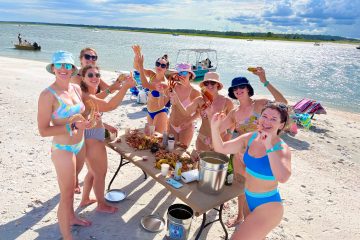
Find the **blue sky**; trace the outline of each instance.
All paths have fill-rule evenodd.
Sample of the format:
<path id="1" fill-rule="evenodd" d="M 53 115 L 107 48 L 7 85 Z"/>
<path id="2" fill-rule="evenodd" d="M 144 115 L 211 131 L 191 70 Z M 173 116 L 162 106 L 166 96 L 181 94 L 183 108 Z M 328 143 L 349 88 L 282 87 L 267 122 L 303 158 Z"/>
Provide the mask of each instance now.
<path id="1" fill-rule="evenodd" d="M 198 1 L 182 0 L 151 1 L 145 0 L 141 1 L 93 0 L 75 1 L 53 0 L 24 0 L 17 2 L 6 0 L 0 0 L 0 21 L 27 21 L 103 25 L 140 27 L 159 28 L 186 29 L 212 30 L 219 31 L 262 32 L 319 34 L 335 35 L 347 37 L 360 38 L 360 0 L 279 0 L 275 1 L 265 0 L 241 1 Z"/>

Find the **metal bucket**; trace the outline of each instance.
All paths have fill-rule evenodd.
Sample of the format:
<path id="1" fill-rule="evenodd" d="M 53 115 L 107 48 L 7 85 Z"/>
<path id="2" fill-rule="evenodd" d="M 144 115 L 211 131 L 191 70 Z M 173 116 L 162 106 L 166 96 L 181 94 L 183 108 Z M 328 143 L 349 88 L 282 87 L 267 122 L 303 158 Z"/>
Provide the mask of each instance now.
<path id="1" fill-rule="evenodd" d="M 199 154 L 200 161 L 199 168 L 199 174 L 198 189 L 204 192 L 211 194 L 220 194 L 223 188 L 225 181 L 229 160 L 227 156 L 223 154 L 211 151 L 207 151 Z"/>
<path id="2" fill-rule="evenodd" d="M 189 206 L 182 204 L 173 204 L 168 208 L 167 219 L 167 223 L 168 239 L 173 240 L 186 240 L 188 237 L 190 230 L 193 215 L 193 211 Z"/>

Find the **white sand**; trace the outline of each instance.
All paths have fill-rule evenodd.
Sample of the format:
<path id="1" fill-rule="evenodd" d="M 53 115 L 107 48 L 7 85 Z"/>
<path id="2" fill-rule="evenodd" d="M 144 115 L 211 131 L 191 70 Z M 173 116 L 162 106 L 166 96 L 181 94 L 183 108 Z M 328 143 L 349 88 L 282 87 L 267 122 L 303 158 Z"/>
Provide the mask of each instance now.
<path id="1" fill-rule="evenodd" d="M 54 167 L 50 159 L 50 138 L 43 138 L 38 135 L 36 118 L 38 94 L 51 83 L 54 77 L 45 71 L 46 63 L 9 58 L 0 57 L 0 108 L 2 113 L 0 117 L 0 190 L 0 239 L 60 239 L 56 215 L 59 194 Z M 328 109 L 328 114 L 317 116 L 313 123 L 314 127 L 309 131 L 301 130 L 296 137 L 285 136 L 284 139 L 293 151 L 293 174 L 290 180 L 280 188 L 285 207 L 285 214 L 282 222 L 268 237 L 268 239 L 360 239 L 360 184 L 359 171 L 360 115 Z M 147 232 L 140 227 L 141 216 L 157 212 L 166 219 L 166 210 L 176 199 L 163 187 L 150 178 L 144 182 L 141 170 L 130 164 L 122 168 L 112 188 L 121 188 L 128 193 L 127 200 L 115 205 L 120 209 L 118 213 L 112 215 L 96 213 L 95 204 L 85 209 L 76 209 L 81 215 L 93 221 L 93 225 L 87 228 L 79 227 L 74 228 L 75 239 L 163 239 L 167 230 L 156 234 Z M 136 104 L 127 94 L 122 105 L 116 110 L 104 115 L 105 121 L 120 128 L 145 124 L 145 112 L 140 110 L 145 106 Z M 203 231 L 202 239 L 223 239 L 223 230 L 218 222 Z M 116 169 L 119 159 L 117 154 L 108 149 L 109 167 L 106 185 Z M 236 212 L 236 201 L 232 200 L 230 209 L 224 212 L 225 221 Z M 201 222 L 201 218 L 194 218 L 190 234 L 193 238 Z M 108 82 L 115 74 L 108 72 L 102 72 Z M 79 205 L 80 195 L 75 195 L 75 208 Z M 215 216 L 215 211 L 209 218 L 210 220 Z M 85 168 L 80 177 L 84 178 Z M 229 229 L 230 235 L 234 229 Z"/>

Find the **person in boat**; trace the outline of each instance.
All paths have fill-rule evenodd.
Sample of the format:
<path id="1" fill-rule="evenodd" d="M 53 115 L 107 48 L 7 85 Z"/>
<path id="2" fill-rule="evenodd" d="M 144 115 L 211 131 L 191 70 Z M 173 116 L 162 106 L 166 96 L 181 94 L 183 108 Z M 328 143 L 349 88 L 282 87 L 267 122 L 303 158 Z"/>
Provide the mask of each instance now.
<path id="1" fill-rule="evenodd" d="M 47 88 L 41 92 L 38 102 L 38 114 L 37 114 L 39 134 L 43 137 L 53 137 L 51 152 L 51 158 L 56 170 L 58 183 L 60 190 L 60 198 L 57 216 L 60 229 L 63 239 L 68 240 L 72 240 L 71 227 L 73 225 L 90 226 L 91 222 L 87 220 L 78 218 L 75 214 L 73 206 L 76 169 L 76 163 L 75 158 L 80 155 L 85 155 L 85 149 L 81 149 L 84 144 L 84 130 L 90 126 L 90 122 L 85 120 L 71 120 L 72 116 L 85 112 L 85 106 L 82 101 L 82 94 L 80 86 L 70 83 L 71 76 L 76 74 L 77 70 L 71 53 L 64 51 L 58 51 L 53 54 L 51 64 L 48 64 L 46 68 L 48 72 L 55 75 L 55 81 Z"/>
<path id="2" fill-rule="evenodd" d="M 86 160 L 88 171 L 84 180 L 83 192 L 80 207 L 84 207 L 97 201 L 97 207 L 95 211 L 109 213 L 113 213 L 117 211 L 117 208 L 107 204 L 104 197 L 105 185 L 105 178 L 107 170 L 107 155 L 104 140 L 106 127 L 111 132 L 117 133 L 117 129 L 104 123 L 103 123 L 100 116 L 90 129 L 86 129 L 84 134 L 86 149 Z M 97 93 L 98 86 L 100 83 L 100 72 L 98 66 L 88 65 L 83 68 L 82 77 L 81 88 L 83 92 L 83 101 L 86 107 L 85 112 L 82 114 L 86 117 L 90 116 L 91 111 L 106 112 L 116 109 L 121 103 L 128 89 L 135 86 L 135 80 L 129 75 L 123 82 L 121 90 L 119 91 L 107 101 L 103 100 Z M 93 187 L 96 199 L 90 199 L 90 192 Z"/>
<path id="3" fill-rule="evenodd" d="M 205 74 L 203 81 L 199 85 L 202 90 L 202 96 L 197 97 L 189 104 L 185 107 L 183 103 L 180 99 L 176 92 L 170 93 L 170 96 L 173 104 L 177 106 L 179 110 L 183 112 L 183 114 L 190 116 L 199 111 L 202 121 L 202 123 L 200 127 L 196 142 L 196 151 L 206 151 L 213 150 L 211 135 L 210 121 L 213 114 L 217 112 L 222 112 L 227 115 L 234 107 L 232 101 L 228 98 L 218 93 L 223 88 L 223 84 L 220 81 L 220 77 L 218 73 L 214 72 L 209 72 Z M 231 135 L 227 134 L 225 130 L 222 134 L 222 137 L 226 140 L 230 139 Z"/>
<path id="4" fill-rule="evenodd" d="M 212 138 L 215 151 L 225 154 L 234 154 L 239 153 L 243 154 L 243 162 L 246 167 L 245 178 L 245 191 L 247 215 L 245 217 L 244 221 L 235 231 L 231 239 L 237 240 L 244 239 L 265 239 L 266 235 L 280 223 L 284 211 L 281 198 L 278 189 L 278 183 L 285 183 L 290 178 L 291 172 L 291 152 L 289 148 L 281 139 L 279 135 L 286 125 L 289 118 L 288 110 L 286 105 L 282 103 L 269 103 L 262 109 L 258 122 L 258 130 L 250 132 L 229 141 L 223 142 L 220 133 L 221 125 L 226 115 L 217 113 L 211 118 L 211 124 Z"/>
<path id="5" fill-rule="evenodd" d="M 135 69 L 139 71 L 142 87 L 149 89 L 148 95 L 147 106 L 148 115 L 147 116 L 147 120 L 149 125 L 154 125 L 156 132 L 162 133 L 168 129 L 168 114 L 170 106 L 170 100 L 168 96 L 164 94 L 168 88 L 168 80 L 165 75 L 166 72 L 169 67 L 169 61 L 167 55 L 159 58 L 155 62 L 155 71 L 146 69 L 145 70 L 143 65 L 144 61 L 144 57 L 141 51 L 141 47 L 139 45 L 135 45 L 132 47 L 135 55 L 134 60 L 134 65 Z"/>
<path id="6" fill-rule="evenodd" d="M 19 45 L 23 44 L 22 43 L 22 37 L 20 33 L 19 32 L 18 37 Z"/>
<path id="7" fill-rule="evenodd" d="M 76 84 L 80 86 L 82 81 L 82 69 L 88 65 L 92 66 L 96 66 L 97 64 L 98 56 L 96 50 L 92 48 L 88 47 L 84 48 L 80 51 L 79 61 L 80 59 L 81 68 L 78 73 L 71 78 L 71 82 Z M 111 85 L 109 85 L 104 81 L 101 78 L 98 86 L 97 93 L 100 93 L 99 97 L 105 98 L 108 95 L 113 93 L 117 90 L 121 90 L 121 86 L 122 85 L 117 82 Z M 82 169 L 85 161 L 85 159 L 77 158 L 77 171 L 76 180 L 77 178 L 76 184 L 77 182 L 74 192 L 80 194 L 81 190 L 78 179 L 78 176 Z M 113 131 L 113 127 L 106 125 L 106 129 Z"/>
<path id="8" fill-rule="evenodd" d="M 169 133 L 174 135 L 176 141 L 178 141 L 186 146 L 189 146 L 193 136 L 195 129 L 195 125 L 194 121 L 200 116 L 198 111 L 189 116 L 183 114 L 181 110 L 179 110 L 177 105 L 172 105 L 170 113 L 169 122 Z M 185 108 L 194 101 L 194 99 L 201 95 L 199 91 L 195 89 L 189 82 L 196 77 L 195 73 L 193 72 L 190 64 L 185 63 L 181 63 L 176 65 L 177 72 L 174 76 L 178 81 L 173 90 L 177 95 L 182 104 Z"/>
<path id="9" fill-rule="evenodd" d="M 243 77 L 237 77 L 232 80 L 231 86 L 228 89 L 228 96 L 233 99 L 238 100 L 239 105 L 228 114 L 221 125 L 221 132 L 226 131 L 232 134 L 234 138 L 252 131 L 256 130 L 261 111 L 270 100 L 264 98 L 258 99 L 254 99 L 254 90 L 247 78 Z M 257 67 L 253 74 L 259 77 L 259 81 L 267 88 L 277 102 L 287 104 L 287 101 L 281 92 L 276 89 L 266 78 L 265 70 L 261 67 Z M 243 207 L 245 203 L 244 195 L 240 195 L 238 198 L 238 213 L 237 217 L 231 219 L 225 224 L 229 227 L 235 226 L 237 224 L 242 222 L 244 218 Z M 242 158 L 243 154 L 241 152 L 231 156 L 234 160 L 234 167 L 236 174 L 245 176 L 245 168 Z"/>
<path id="10" fill-rule="evenodd" d="M 36 41 L 35 43 L 34 41 L 33 46 L 35 49 L 39 48 L 39 46 Z"/>

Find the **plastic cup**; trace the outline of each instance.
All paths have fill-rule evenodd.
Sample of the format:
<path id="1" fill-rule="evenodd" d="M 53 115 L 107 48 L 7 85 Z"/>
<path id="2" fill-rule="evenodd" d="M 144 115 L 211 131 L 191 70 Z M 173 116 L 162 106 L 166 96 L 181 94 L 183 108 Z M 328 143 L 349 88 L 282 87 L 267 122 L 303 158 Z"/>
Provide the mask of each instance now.
<path id="1" fill-rule="evenodd" d="M 169 151 L 173 151 L 175 146 L 175 140 L 168 140 L 168 149 Z"/>
<path id="2" fill-rule="evenodd" d="M 161 164 L 161 175 L 165 177 L 169 174 L 168 173 L 170 165 L 165 163 Z"/>
<path id="3" fill-rule="evenodd" d="M 155 130 L 155 126 L 153 125 L 149 125 L 149 135 L 152 136 L 154 134 Z"/>

